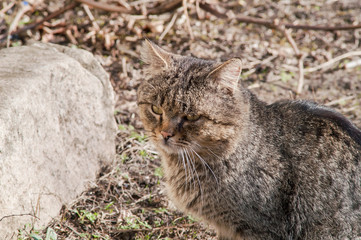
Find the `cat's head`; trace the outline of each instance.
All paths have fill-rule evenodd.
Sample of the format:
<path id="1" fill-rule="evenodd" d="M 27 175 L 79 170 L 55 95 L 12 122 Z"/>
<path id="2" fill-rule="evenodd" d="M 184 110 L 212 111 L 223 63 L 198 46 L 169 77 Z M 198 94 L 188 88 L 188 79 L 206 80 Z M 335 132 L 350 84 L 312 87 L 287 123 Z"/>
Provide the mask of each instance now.
<path id="1" fill-rule="evenodd" d="M 224 63 L 220 63 L 173 54 L 166 51 L 149 41 L 145 41 L 141 53 L 142 60 L 148 65 L 147 78 L 138 88 L 138 101 L 140 117 L 148 134 L 158 149 L 168 154 L 178 154 L 182 151 L 187 151 L 191 154 L 200 154 L 219 155 L 225 153 L 230 153 L 234 150 L 237 139 L 241 133 L 239 129 L 245 128 L 249 109 L 243 90 L 239 89 L 237 85 L 241 70 L 241 61 L 237 59 L 232 59 Z"/>

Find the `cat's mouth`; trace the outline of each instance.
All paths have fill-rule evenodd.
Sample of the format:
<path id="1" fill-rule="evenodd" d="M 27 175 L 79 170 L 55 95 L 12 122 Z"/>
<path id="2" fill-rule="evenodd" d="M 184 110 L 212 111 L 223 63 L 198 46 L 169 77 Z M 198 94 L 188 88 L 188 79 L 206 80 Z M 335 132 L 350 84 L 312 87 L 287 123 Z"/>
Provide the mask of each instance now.
<path id="1" fill-rule="evenodd" d="M 165 152 L 169 154 L 178 154 L 179 150 L 183 147 L 184 144 L 179 141 L 179 137 L 176 136 L 166 139 L 164 137 L 160 136 L 161 137 L 157 137 L 154 139 L 157 146 Z"/>
<path id="2" fill-rule="evenodd" d="M 178 152 L 177 142 L 173 139 L 170 139 L 166 140 L 162 138 L 158 138 L 160 139 L 157 139 L 157 144 L 161 149 L 170 154 L 172 154 Z"/>

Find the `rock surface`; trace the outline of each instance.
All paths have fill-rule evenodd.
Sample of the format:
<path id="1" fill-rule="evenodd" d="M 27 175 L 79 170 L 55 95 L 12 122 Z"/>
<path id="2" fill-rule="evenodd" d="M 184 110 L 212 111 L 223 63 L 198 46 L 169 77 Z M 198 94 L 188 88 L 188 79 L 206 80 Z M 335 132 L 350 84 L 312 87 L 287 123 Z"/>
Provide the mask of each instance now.
<path id="1" fill-rule="evenodd" d="M 113 108 L 114 102 L 113 91 L 106 72 L 90 53 L 83 50 L 73 49 L 56 45 L 33 42 L 28 46 L 9 48 L 0 50 L 0 237 L 6 239 L 15 238 L 17 230 L 27 224 L 33 224 L 37 227 L 41 227 L 58 214 L 62 205 L 70 202 L 85 189 L 90 181 L 94 180 L 101 166 L 112 162 L 115 155 L 115 148 L 114 143 L 116 127 L 113 115 Z"/>

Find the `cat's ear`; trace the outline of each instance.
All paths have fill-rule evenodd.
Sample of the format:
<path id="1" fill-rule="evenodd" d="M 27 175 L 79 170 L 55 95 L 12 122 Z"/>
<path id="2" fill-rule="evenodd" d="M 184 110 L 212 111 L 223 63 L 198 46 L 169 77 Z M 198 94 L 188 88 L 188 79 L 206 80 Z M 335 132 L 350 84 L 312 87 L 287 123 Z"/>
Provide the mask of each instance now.
<path id="1" fill-rule="evenodd" d="M 233 93 L 237 87 L 240 76 L 242 69 L 242 64 L 241 60 L 237 58 L 233 58 L 219 65 L 213 70 L 208 74 L 208 78 L 209 78 L 213 81 L 214 81 L 221 86 L 225 87 L 231 91 Z"/>
<path id="2" fill-rule="evenodd" d="M 152 42 L 146 39 L 143 43 L 141 51 L 141 60 L 146 63 L 149 64 L 151 69 L 154 70 L 159 71 L 169 67 L 170 64 L 172 59 L 171 60 L 172 53 L 170 53 L 164 50 Z"/>

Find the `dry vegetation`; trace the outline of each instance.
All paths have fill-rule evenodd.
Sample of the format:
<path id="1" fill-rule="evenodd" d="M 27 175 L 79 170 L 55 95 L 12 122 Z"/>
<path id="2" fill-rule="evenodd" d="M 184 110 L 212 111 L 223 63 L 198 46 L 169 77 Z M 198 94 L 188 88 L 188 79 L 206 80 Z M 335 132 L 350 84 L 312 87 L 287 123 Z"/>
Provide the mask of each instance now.
<path id="1" fill-rule="evenodd" d="M 186 0 L 182 1 L 138 0 L 134 1 L 118 0 L 99 0 L 100 5 L 93 5 L 94 1 L 87 0 L 77 1 L 33 0 L 26 2 L 10 0 L 3 0 L 0 4 L 0 47 L 24 45 L 30 39 L 60 44 L 88 50 L 94 54 L 109 73 L 117 98 L 115 118 L 119 126 L 117 137 L 117 158 L 114 165 L 103 169 L 98 178 L 78 199 L 63 208 L 58 217 L 42 229 L 34 229 L 32 223 L 19 230 L 19 239 L 210 239 L 215 239 L 215 233 L 189 216 L 185 216 L 175 210 L 162 192 L 162 172 L 157 154 L 148 143 L 136 114 L 136 88 L 145 76 L 139 58 L 139 48 L 143 39 L 148 38 L 177 53 L 222 61 L 234 57 L 242 58 L 244 65 L 242 84 L 250 89 L 267 102 L 287 98 L 312 100 L 335 108 L 361 127 L 361 30 L 357 26 L 349 30 L 326 31 L 322 28 L 359 25 L 361 21 L 361 2 L 357 0 L 334 1 L 330 0 L 312 1 L 308 0 L 290 1 L 285 0 L 245 1 Z M 284 23 L 297 25 L 321 26 L 321 30 L 298 29 Z"/>

